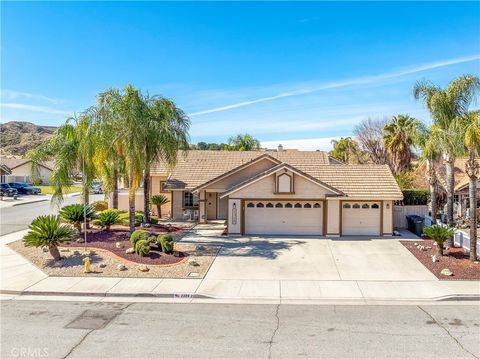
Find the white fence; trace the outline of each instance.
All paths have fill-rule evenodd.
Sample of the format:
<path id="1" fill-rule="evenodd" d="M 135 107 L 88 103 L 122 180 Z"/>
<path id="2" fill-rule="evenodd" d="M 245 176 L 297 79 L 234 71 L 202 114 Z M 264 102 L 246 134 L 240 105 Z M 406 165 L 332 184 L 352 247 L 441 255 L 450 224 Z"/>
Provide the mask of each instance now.
<path id="1" fill-rule="evenodd" d="M 424 205 L 411 205 L 405 206 L 395 205 L 393 208 L 393 224 L 394 228 L 407 228 L 407 224 L 406 215 L 417 215 L 425 218 L 428 214 L 428 206 Z"/>
<path id="2" fill-rule="evenodd" d="M 456 230 L 454 234 L 454 245 L 458 247 L 462 247 L 466 249 L 470 250 L 470 239 L 469 235 L 465 232 L 460 230 Z M 480 258 L 480 243 L 477 239 L 476 253 L 478 258 L 479 256 Z"/>

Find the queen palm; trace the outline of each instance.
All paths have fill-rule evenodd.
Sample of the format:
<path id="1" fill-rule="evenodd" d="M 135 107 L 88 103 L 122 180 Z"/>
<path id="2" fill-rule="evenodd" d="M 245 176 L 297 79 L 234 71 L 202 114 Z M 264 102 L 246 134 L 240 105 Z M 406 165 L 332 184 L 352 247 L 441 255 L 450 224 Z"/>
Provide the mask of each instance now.
<path id="1" fill-rule="evenodd" d="M 260 142 L 252 136 L 248 134 L 239 134 L 229 139 L 228 142 L 229 147 L 236 151 L 245 151 L 258 150 L 260 147 Z"/>
<path id="2" fill-rule="evenodd" d="M 461 153 L 463 146 L 463 139 L 456 123 L 456 118 L 465 116 L 471 103 L 475 97 L 476 90 L 479 88 L 480 84 L 478 77 L 470 75 L 464 75 L 452 81 L 445 89 L 438 87 L 427 81 L 421 81 L 416 83 L 413 90 L 415 98 L 423 101 L 428 109 L 437 128 L 435 135 L 438 145 L 442 152 L 446 167 L 447 177 L 447 224 L 453 227 L 453 208 L 454 186 L 455 181 L 454 176 L 454 165 L 456 157 Z"/>
<path id="3" fill-rule="evenodd" d="M 391 122 L 387 123 L 384 128 L 384 135 L 383 137 L 385 145 L 391 157 L 393 165 L 393 171 L 395 175 L 398 175 L 409 168 L 413 157 L 412 148 L 415 142 L 417 128 L 419 124 L 419 121 L 407 115 L 397 115 L 392 118 Z"/>

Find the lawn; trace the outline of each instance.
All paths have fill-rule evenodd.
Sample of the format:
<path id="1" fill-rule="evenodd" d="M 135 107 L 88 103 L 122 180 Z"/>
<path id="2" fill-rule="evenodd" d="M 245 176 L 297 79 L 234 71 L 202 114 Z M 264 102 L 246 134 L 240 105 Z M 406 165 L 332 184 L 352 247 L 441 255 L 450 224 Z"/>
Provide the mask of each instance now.
<path id="1" fill-rule="evenodd" d="M 69 187 L 66 187 L 63 189 L 64 193 L 65 194 L 77 192 L 81 192 L 81 186 L 73 186 Z M 53 194 L 54 192 L 54 187 L 52 186 L 44 186 L 40 185 L 42 186 L 34 186 L 40 188 L 42 192 L 42 194 Z"/>

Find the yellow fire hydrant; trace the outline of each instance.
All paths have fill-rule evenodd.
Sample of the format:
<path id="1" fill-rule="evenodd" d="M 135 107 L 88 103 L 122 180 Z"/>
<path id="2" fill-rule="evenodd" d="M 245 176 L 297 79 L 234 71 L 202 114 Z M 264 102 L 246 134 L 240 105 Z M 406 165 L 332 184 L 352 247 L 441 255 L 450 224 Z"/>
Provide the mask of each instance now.
<path id="1" fill-rule="evenodd" d="M 91 258 L 87 257 L 83 259 L 84 265 L 84 273 L 90 273 L 90 259 Z"/>

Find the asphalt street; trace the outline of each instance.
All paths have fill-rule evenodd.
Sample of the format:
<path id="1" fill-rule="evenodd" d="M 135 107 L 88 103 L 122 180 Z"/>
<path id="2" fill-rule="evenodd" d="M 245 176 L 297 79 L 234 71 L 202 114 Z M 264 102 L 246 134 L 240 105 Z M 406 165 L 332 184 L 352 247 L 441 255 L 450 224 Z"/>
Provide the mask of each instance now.
<path id="1" fill-rule="evenodd" d="M 8 358 L 163 358 L 391 358 L 478 358 L 480 354 L 480 311 L 478 305 L 373 306 L 273 305 L 126 303 L 9 300 L 1 302 L 1 358 Z"/>
<path id="2" fill-rule="evenodd" d="M 50 204 L 50 200 L 41 202 L 22 204 L 17 206 L 0 208 L 0 236 L 21 230 L 26 229 L 33 219 L 40 215 L 42 215 L 58 213 L 58 209 Z M 80 202 L 81 198 L 78 194 L 77 196 L 65 197 L 64 201 L 62 205 L 66 205 Z M 90 195 L 90 201 L 102 200 L 105 195 Z"/>

